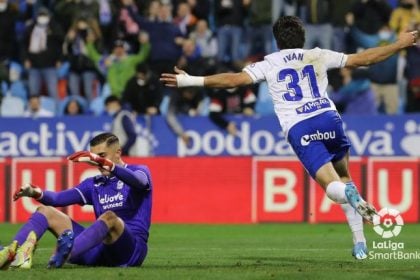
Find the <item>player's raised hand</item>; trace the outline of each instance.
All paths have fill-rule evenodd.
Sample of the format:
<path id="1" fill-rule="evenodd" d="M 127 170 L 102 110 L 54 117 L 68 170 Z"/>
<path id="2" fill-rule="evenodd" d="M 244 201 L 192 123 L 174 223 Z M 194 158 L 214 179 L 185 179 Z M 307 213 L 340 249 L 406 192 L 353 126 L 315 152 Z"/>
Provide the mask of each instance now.
<path id="1" fill-rule="evenodd" d="M 13 200 L 15 201 L 22 197 L 31 197 L 38 200 L 42 198 L 43 192 L 39 187 L 30 183 L 28 183 L 18 188 L 20 189 L 16 191 L 13 196 Z"/>
<path id="2" fill-rule="evenodd" d="M 417 40 L 418 36 L 418 32 L 416 29 L 415 31 L 405 32 L 401 33 L 398 38 L 398 42 L 401 44 L 402 48 L 409 47 L 415 45 L 416 45 Z"/>
<path id="3" fill-rule="evenodd" d="M 94 153 L 92 153 L 88 151 L 81 151 L 74 153 L 67 158 L 67 159 L 72 161 L 75 162 L 84 162 L 94 166 L 97 166 L 109 171 L 113 171 L 115 167 L 115 164 L 110 160 L 100 156 Z"/>
<path id="4" fill-rule="evenodd" d="M 166 86 L 171 87 L 177 87 L 178 85 L 177 76 L 179 75 L 183 75 L 188 76 L 188 74 L 184 71 L 180 69 L 175 66 L 174 68 L 174 72 L 177 74 L 169 73 L 162 73 L 161 76 L 160 81 L 162 81 Z"/>

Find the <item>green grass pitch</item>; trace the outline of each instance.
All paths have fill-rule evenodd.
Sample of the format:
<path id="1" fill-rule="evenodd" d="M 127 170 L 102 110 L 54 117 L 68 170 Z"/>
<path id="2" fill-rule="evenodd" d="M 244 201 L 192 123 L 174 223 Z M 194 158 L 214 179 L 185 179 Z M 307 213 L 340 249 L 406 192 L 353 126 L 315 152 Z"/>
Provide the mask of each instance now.
<path id="1" fill-rule="evenodd" d="M 372 260 L 356 261 L 351 256 L 351 235 L 346 224 L 268 224 L 246 225 L 163 225 L 157 224 L 152 226 L 149 244 L 149 255 L 141 268 L 121 268 L 85 267 L 66 264 L 61 270 L 46 270 L 46 264 L 55 246 L 55 240 L 49 232 L 39 243 L 34 259 L 33 269 L 27 271 L 17 270 L 0 271 L 0 279 L 61 279 L 182 279 L 332 279 L 420 279 L 420 260 Z M 404 226 L 400 235 L 391 240 L 404 243 L 404 252 L 420 252 L 420 225 L 409 224 Z M 0 239 L 2 246 L 8 243 L 20 225 L 0 224 Z M 378 242 L 382 240 L 368 224 L 364 226 L 370 249 L 374 240 Z M 376 249 L 375 252 L 391 252 L 390 249 Z"/>

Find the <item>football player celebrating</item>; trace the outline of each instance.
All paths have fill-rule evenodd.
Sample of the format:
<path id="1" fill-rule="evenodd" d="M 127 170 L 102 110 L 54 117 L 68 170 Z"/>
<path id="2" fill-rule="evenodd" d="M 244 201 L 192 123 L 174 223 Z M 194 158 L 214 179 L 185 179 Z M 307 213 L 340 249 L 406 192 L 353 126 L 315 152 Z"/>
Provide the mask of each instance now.
<path id="1" fill-rule="evenodd" d="M 363 222 L 362 217 L 371 222 L 377 211 L 362 198 L 352 180 L 348 169 L 350 144 L 344 132 L 342 121 L 332 101 L 328 98 L 327 91 L 328 82 L 327 77 L 327 70 L 333 68 L 367 66 L 385 60 L 393 54 L 405 48 L 413 45 L 416 41 L 417 31 L 402 33 L 397 41 L 389 45 L 366 50 L 360 53 L 347 55 L 342 53 L 316 48 L 308 50 L 302 49 L 305 41 L 305 31 L 302 23 L 297 17 L 287 16 L 278 19 L 273 26 L 273 33 L 280 51 L 265 56 L 264 60 L 247 66 L 240 73 L 224 73 L 203 77 L 191 76 L 175 67 L 176 74 L 163 73 L 160 80 L 170 87 L 180 87 L 197 86 L 213 88 L 233 88 L 263 81 L 267 81 L 276 114 L 291 146 L 309 174 L 322 186 L 328 197 L 342 206 L 353 234 L 354 247 L 352 253 L 356 259 L 365 259 L 367 255 L 366 241 L 363 232 Z"/>
<path id="2" fill-rule="evenodd" d="M 58 237 L 56 249 L 48 263 L 48 268 L 59 268 L 66 262 L 83 265 L 102 266 L 140 266 L 146 257 L 152 206 L 152 184 L 151 177 L 148 167 L 143 165 L 126 165 L 121 158 L 121 147 L 118 139 L 113 133 L 102 133 L 90 140 L 90 151 L 81 151 L 73 154 L 67 158 L 74 162 L 83 162 L 97 167 L 102 174 L 86 179 L 72 189 L 59 192 L 43 191 L 38 187 L 31 184 L 23 185 L 14 195 L 14 200 L 24 197 L 32 197 L 43 204 L 32 215 L 29 220 L 17 233 L 12 244 L 0 250 L 0 267 L 30 268 L 32 264 L 32 256 L 36 243 L 42 236 L 48 230 Z M 55 208 L 74 204 L 85 205 L 93 205 L 96 220 L 90 227 L 85 228 Z"/>

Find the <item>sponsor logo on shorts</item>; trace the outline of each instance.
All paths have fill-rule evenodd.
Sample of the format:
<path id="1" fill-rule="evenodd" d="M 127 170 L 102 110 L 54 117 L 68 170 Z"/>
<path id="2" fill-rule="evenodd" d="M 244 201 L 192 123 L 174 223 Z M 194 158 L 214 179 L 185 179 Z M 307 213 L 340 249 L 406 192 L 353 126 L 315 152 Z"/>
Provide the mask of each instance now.
<path id="1" fill-rule="evenodd" d="M 300 141 L 302 146 L 306 146 L 309 145 L 311 141 L 319 141 L 324 140 L 335 139 L 336 138 L 336 134 L 335 131 L 321 132 L 318 130 L 317 129 L 316 133 L 304 135 L 301 137 L 301 141 Z"/>
<path id="2" fill-rule="evenodd" d="M 297 108 L 296 109 L 297 114 L 304 114 L 309 113 L 322 109 L 331 107 L 331 105 L 328 99 L 327 98 L 323 98 L 314 101 L 308 102 L 301 106 Z"/>

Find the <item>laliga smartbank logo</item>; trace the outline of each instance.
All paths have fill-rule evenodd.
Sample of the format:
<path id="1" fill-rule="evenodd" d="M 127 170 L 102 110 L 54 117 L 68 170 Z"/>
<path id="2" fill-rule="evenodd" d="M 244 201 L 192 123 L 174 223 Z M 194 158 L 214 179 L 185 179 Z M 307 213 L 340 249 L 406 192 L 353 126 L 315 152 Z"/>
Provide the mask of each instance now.
<path id="1" fill-rule="evenodd" d="M 379 235 L 386 239 L 398 236 L 400 233 L 404 224 L 403 219 L 398 210 L 392 209 L 384 208 L 379 211 L 378 215 L 375 215 L 373 221 L 374 227 L 374 231 Z"/>
<path id="2" fill-rule="evenodd" d="M 374 230 L 378 235 L 382 237 L 382 241 L 373 241 L 372 245 L 372 249 L 369 253 L 369 259 L 393 260 L 397 260 L 420 259 L 420 252 L 416 251 L 412 252 L 404 252 L 405 246 L 404 242 L 396 242 L 391 239 L 399 236 L 401 232 L 404 225 L 403 219 L 399 211 L 395 209 L 383 208 L 374 216 L 373 220 Z"/>

